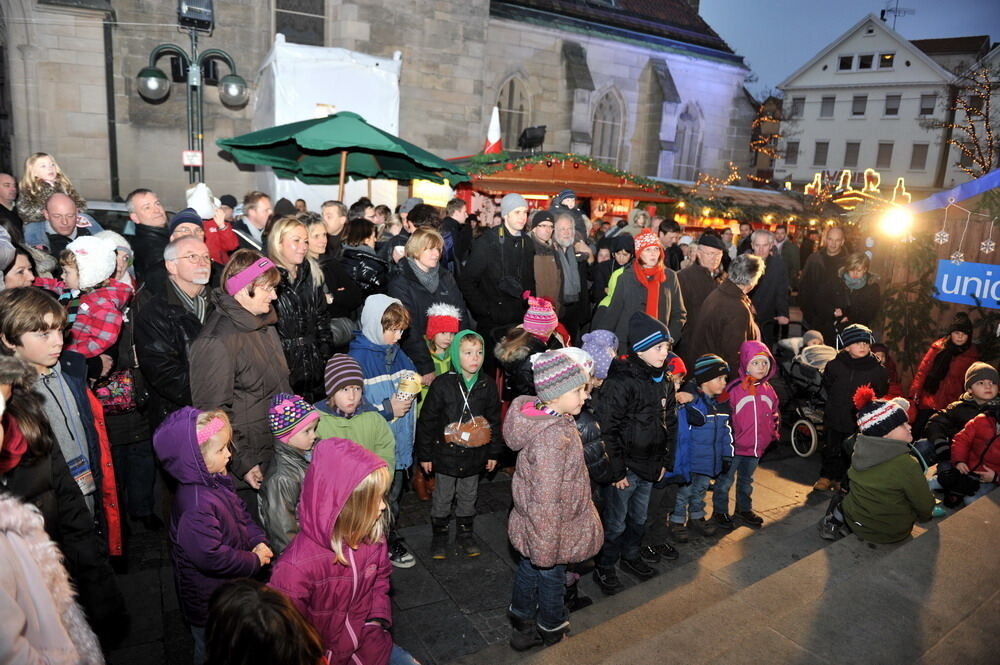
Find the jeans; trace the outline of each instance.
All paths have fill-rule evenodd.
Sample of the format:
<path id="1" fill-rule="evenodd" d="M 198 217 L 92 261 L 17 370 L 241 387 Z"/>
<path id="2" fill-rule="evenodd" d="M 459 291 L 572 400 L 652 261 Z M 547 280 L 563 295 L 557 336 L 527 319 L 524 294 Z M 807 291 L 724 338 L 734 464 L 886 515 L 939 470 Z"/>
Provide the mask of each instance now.
<path id="1" fill-rule="evenodd" d="M 193 641 L 193 654 L 192 659 L 193 665 L 202 665 L 205 661 L 206 656 L 205 651 L 205 627 L 189 626 Z"/>
<path id="2" fill-rule="evenodd" d="M 678 491 L 674 509 L 670 519 L 672 523 L 683 524 L 689 519 L 694 520 L 703 518 L 705 514 L 705 503 L 704 499 L 711 480 L 710 476 L 693 473 L 690 483 L 681 487 Z"/>
<path id="3" fill-rule="evenodd" d="M 626 474 L 629 486 L 621 490 L 611 485 L 605 487 L 605 503 L 603 517 L 605 541 L 597 557 L 597 565 L 604 567 L 611 567 L 621 558 L 628 560 L 638 559 L 640 555 L 640 547 L 645 528 L 649 500 L 653 486 L 652 482 L 643 480 L 629 470 Z"/>
<path id="4" fill-rule="evenodd" d="M 513 614 L 525 620 L 535 620 L 542 629 L 554 630 L 560 627 L 569 618 L 564 600 L 566 588 L 566 564 L 561 564 L 546 568 L 536 566 L 527 558 L 521 558 L 515 576 L 510 609 Z"/>
<path id="5" fill-rule="evenodd" d="M 388 663 L 388 665 L 421 665 L 412 655 L 396 644 L 393 644 Z"/>
<path id="6" fill-rule="evenodd" d="M 397 469 L 394 473 L 388 496 L 388 501 L 391 518 L 391 525 L 388 540 L 391 543 L 399 539 L 395 526 L 398 520 L 400 499 L 404 488 L 406 474 L 406 470 L 402 469 Z"/>
<path id="7" fill-rule="evenodd" d="M 137 442 L 111 446 L 113 462 L 119 482 L 119 494 L 129 516 L 136 517 L 147 517 L 154 513 L 154 488 L 156 471 L 151 440 L 142 440 Z"/>
<path id="8" fill-rule="evenodd" d="M 753 488 L 753 475 L 759 462 L 759 457 L 735 455 L 728 472 L 716 479 L 713 494 L 713 508 L 714 514 L 729 514 L 729 494 L 734 478 L 738 475 L 737 482 L 736 513 L 752 511 L 751 495 Z"/>
<path id="9" fill-rule="evenodd" d="M 435 519 L 448 519 L 451 514 L 453 500 L 455 504 L 455 514 L 457 518 L 475 517 L 476 513 L 476 503 L 479 479 L 479 474 L 461 478 L 438 473 L 436 475 L 437 483 L 432 498 L 431 517 Z"/>
<path id="10" fill-rule="evenodd" d="M 667 526 L 667 521 L 674 507 L 679 486 L 675 484 L 668 484 L 661 488 L 653 487 L 648 506 L 643 543 L 650 546 L 662 544 L 668 541 Z"/>

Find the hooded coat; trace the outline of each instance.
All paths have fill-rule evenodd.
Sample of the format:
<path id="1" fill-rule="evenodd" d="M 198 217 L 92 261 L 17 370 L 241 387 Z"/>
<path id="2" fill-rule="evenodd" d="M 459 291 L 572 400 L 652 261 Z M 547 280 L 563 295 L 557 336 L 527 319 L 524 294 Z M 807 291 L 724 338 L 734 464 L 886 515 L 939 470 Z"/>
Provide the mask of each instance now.
<path id="1" fill-rule="evenodd" d="M 416 453 L 418 462 L 432 462 L 434 472 L 456 477 L 466 477 L 480 474 L 489 459 L 498 459 L 503 449 L 500 427 L 500 400 L 495 381 L 480 371 L 473 376 L 471 388 L 467 387 L 461 370 L 459 348 L 462 338 L 471 337 L 484 341 L 477 333 L 466 330 L 456 335 L 449 349 L 451 371 L 436 378 L 430 387 L 417 424 Z M 467 421 L 476 416 L 483 416 L 491 426 L 491 441 L 486 445 L 474 448 L 459 445 L 444 441 L 444 428 L 451 423 Z"/>
<path id="2" fill-rule="evenodd" d="M 207 620 L 209 599 L 215 590 L 231 579 L 254 576 L 260 570 L 260 561 L 251 549 L 266 541 L 265 533 L 252 520 L 245 505 L 235 492 L 232 478 L 225 474 L 209 473 L 196 438 L 196 422 L 199 411 L 191 407 L 184 407 L 167 417 L 153 435 L 153 444 L 157 457 L 165 470 L 178 482 L 169 525 L 169 534 L 176 589 L 183 617 L 193 626 L 204 626 Z"/>
<path id="3" fill-rule="evenodd" d="M 603 531 L 598 513 L 592 502 L 589 476 L 579 433 L 572 415 L 552 415 L 534 408 L 535 396 L 521 396 L 514 400 L 508 412 L 503 431 L 508 446 L 519 453 L 512 484 L 513 508 L 508 521 L 508 533 L 511 544 L 536 566 L 545 568 L 560 564 L 581 562 L 595 555 L 603 545 Z"/>
<path id="4" fill-rule="evenodd" d="M 214 307 L 193 343 L 189 357 L 192 404 L 199 409 L 223 408 L 229 415 L 233 429 L 233 456 L 229 467 L 240 483 L 247 472 L 256 465 L 266 466 L 273 454 L 272 437 L 267 418 L 271 396 L 281 392 L 291 392 L 288 369 L 274 324 L 278 318 L 273 307 L 267 314 L 258 316 L 251 313 L 221 289 L 215 289 L 210 296 Z"/>
<path id="5" fill-rule="evenodd" d="M 733 440 L 729 404 L 717 398 L 710 398 L 699 390 L 695 399 L 680 409 L 677 438 L 678 457 L 686 461 L 688 474 L 695 473 L 715 478 L 721 473 L 724 460 L 734 455 Z M 675 467 L 673 476 L 678 476 L 678 469 Z"/>
<path id="6" fill-rule="evenodd" d="M 861 539 L 876 543 L 891 543 L 900 541 L 910 535 L 914 522 L 929 520 L 935 501 L 919 464 L 909 453 L 908 444 L 898 440 L 860 435 L 856 438 L 849 475 L 850 491 L 843 501 L 842 509 L 850 527 Z"/>
<path id="7" fill-rule="evenodd" d="M 331 549 L 330 541 L 334 526 L 353 491 L 363 479 L 384 464 L 376 455 L 345 439 L 328 439 L 317 444 L 310 467 L 303 482 L 299 512 L 301 528 L 275 566 L 269 585 L 284 593 L 316 628 L 328 652 L 328 665 L 385 665 L 392 647 L 392 635 L 375 618 L 390 624 L 392 615 L 389 594 L 391 569 L 386 540 L 370 543 L 362 542 L 356 550 L 345 545 L 344 552 L 350 565 L 340 565 Z"/>
<path id="8" fill-rule="evenodd" d="M 739 355 L 739 378 L 727 387 L 729 397 L 735 454 L 760 458 L 772 442 L 779 439 L 780 415 L 778 395 L 770 383 L 777 370 L 775 359 L 765 344 L 757 341 L 747 341 L 741 345 Z M 759 354 L 765 355 L 771 363 L 768 372 L 759 382 L 748 376 L 747 369 L 750 361 Z"/>
<path id="9" fill-rule="evenodd" d="M 364 378 L 364 399 L 372 405 L 389 424 L 396 441 L 395 456 L 395 469 L 408 469 L 412 464 L 413 443 L 415 435 L 417 410 L 415 404 L 402 418 L 394 419 L 390 399 L 394 394 L 401 378 L 416 371 L 414 364 L 397 344 L 385 345 L 381 320 L 386 309 L 392 304 L 401 302 L 380 293 L 368 297 L 361 318 L 361 331 L 356 331 L 348 352 L 361 366 Z"/>
<path id="10" fill-rule="evenodd" d="M 969 344 L 968 348 L 952 358 L 945 376 L 940 382 L 936 391 L 930 393 L 924 389 L 924 384 L 938 354 L 945 349 L 951 337 L 945 336 L 933 342 L 921 361 L 910 386 L 910 392 L 917 409 L 941 410 L 964 393 L 965 373 L 972 364 L 980 359 L 978 347 L 974 344 Z"/>

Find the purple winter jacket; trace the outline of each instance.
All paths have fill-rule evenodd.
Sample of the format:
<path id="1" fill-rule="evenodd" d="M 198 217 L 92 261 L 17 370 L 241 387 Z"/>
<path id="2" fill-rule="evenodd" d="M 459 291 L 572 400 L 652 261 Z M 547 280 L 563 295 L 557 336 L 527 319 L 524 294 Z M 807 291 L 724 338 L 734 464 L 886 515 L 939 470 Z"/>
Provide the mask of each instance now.
<path id="1" fill-rule="evenodd" d="M 196 439 L 196 419 L 200 412 L 192 407 L 184 407 L 168 416 L 157 429 L 153 437 L 153 445 L 157 456 L 166 471 L 178 481 L 169 527 L 175 582 L 182 612 L 186 620 L 195 627 L 206 625 L 208 602 L 215 589 L 231 579 L 253 576 L 260 568 L 259 558 L 250 550 L 267 539 L 265 534 L 251 519 L 242 500 L 236 495 L 231 477 L 224 474 L 209 474 Z"/>
<path id="2" fill-rule="evenodd" d="M 375 618 L 391 624 L 391 607 L 389 598 L 391 566 L 386 542 L 363 543 L 355 550 L 344 547 L 350 566 L 338 563 L 329 543 L 335 522 L 355 488 L 368 474 L 387 464 L 373 453 L 346 439 L 331 438 L 321 441 L 315 446 L 312 459 L 303 481 L 298 511 L 301 530 L 294 537 L 275 565 L 269 585 L 286 594 L 317 630 L 323 641 L 329 665 L 387 665 L 392 646 L 391 634 Z"/>
<path id="3" fill-rule="evenodd" d="M 730 383 L 727 388 L 732 413 L 730 422 L 733 432 L 735 455 L 761 457 L 772 441 L 779 439 L 780 420 L 779 401 L 777 394 L 769 382 L 776 372 L 775 360 L 766 345 L 758 341 L 749 340 L 742 343 L 739 350 L 738 379 Z M 747 367 L 751 359 L 759 353 L 766 354 L 770 362 L 770 370 L 763 380 L 755 383 L 747 374 Z"/>

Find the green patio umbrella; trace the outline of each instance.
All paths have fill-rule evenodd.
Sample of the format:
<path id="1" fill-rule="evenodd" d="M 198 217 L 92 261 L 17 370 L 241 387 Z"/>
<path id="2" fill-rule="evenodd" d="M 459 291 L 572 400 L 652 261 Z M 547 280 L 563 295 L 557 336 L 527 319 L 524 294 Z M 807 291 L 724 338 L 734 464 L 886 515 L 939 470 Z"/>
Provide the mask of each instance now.
<path id="1" fill-rule="evenodd" d="M 342 189 L 347 176 L 358 179 L 375 178 L 407 180 L 422 179 L 440 183 L 446 179 L 453 184 L 471 179 L 464 170 L 421 148 L 371 125 L 353 112 L 340 112 L 326 117 L 291 123 L 257 131 L 233 138 L 216 140 L 217 145 L 229 151 L 239 163 L 271 166 L 280 177 L 296 178 L 308 184 L 332 184 L 337 181 Z"/>

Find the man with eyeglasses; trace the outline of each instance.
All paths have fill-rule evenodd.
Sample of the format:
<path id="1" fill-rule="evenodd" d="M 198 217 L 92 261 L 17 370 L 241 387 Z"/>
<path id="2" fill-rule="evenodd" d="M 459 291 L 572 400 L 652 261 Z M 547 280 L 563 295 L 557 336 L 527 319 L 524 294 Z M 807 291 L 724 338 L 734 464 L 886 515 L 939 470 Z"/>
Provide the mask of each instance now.
<path id="1" fill-rule="evenodd" d="M 146 379 L 150 394 L 149 415 L 151 426 L 155 428 L 167 414 L 191 403 L 188 362 L 188 349 L 195 339 L 212 308 L 209 297 L 212 264 L 207 244 L 195 237 L 188 234 L 170 242 L 165 249 L 163 255 L 167 276 L 163 290 L 159 293 L 147 288 L 141 289 L 136 295 L 135 332 L 136 347 L 140 369 Z"/>
<path id="2" fill-rule="evenodd" d="M 783 260 L 779 253 L 774 251 L 775 239 L 771 231 L 761 229 L 752 232 L 750 236 L 750 252 L 765 261 L 765 271 L 754 290 L 749 294 L 755 310 L 755 316 L 762 335 L 762 341 L 772 349 L 779 338 L 783 326 L 787 326 L 789 322 L 789 306 L 788 301 L 789 291 L 788 274 Z"/>
<path id="3" fill-rule="evenodd" d="M 45 221 L 33 222 L 26 225 L 24 229 L 25 243 L 31 246 L 44 251 L 57 259 L 68 244 L 78 237 L 100 233 L 103 229 L 88 217 L 81 216 L 73 199 L 64 193 L 54 193 L 49 197 L 43 210 Z"/>

